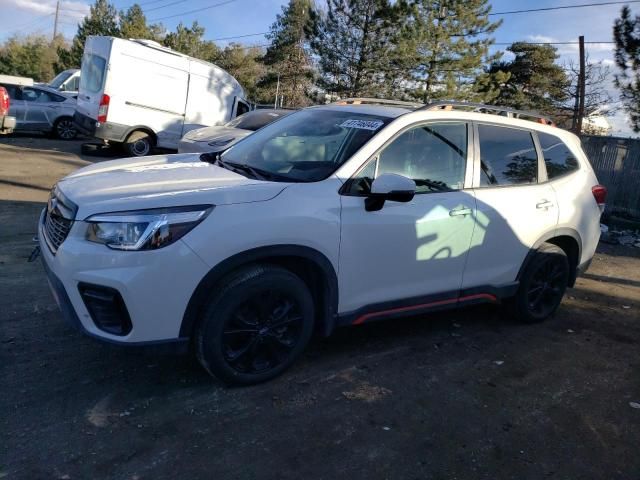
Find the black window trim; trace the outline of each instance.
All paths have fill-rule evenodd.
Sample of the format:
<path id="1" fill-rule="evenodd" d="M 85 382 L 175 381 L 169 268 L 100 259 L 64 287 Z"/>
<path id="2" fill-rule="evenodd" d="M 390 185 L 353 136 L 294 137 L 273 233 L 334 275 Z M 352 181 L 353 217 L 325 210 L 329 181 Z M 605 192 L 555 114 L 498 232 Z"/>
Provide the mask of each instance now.
<path id="1" fill-rule="evenodd" d="M 342 186 L 337 193 L 343 196 L 361 197 L 363 198 L 369 196 L 365 193 L 354 193 L 350 191 L 353 183 L 360 173 L 368 166 L 371 161 L 376 161 L 382 151 L 399 137 L 408 131 L 422 125 L 449 123 L 463 123 L 467 125 L 467 152 L 465 170 L 463 184 L 463 188 L 456 190 L 443 191 L 439 192 L 433 191 L 415 192 L 416 195 L 432 194 L 437 193 L 441 194 L 452 193 L 473 189 L 473 180 L 475 175 L 474 148 L 476 136 L 476 132 L 472 120 L 460 119 L 438 119 L 420 120 L 408 125 L 394 133 L 391 137 L 370 156 L 362 164 Z M 467 178 L 471 178 L 471 184 L 467 185 Z M 374 136 L 369 141 L 376 137 Z"/>
<path id="2" fill-rule="evenodd" d="M 474 150 L 475 160 L 473 164 L 478 166 L 477 182 L 474 170 L 473 189 L 480 189 L 484 190 L 493 189 L 499 189 L 519 187 L 530 187 L 539 185 L 548 182 L 547 177 L 546 169 L 536 130 L 519 126 L 505 125 L 500 123 L 496 123 L 488 121 L 473 121 L 474 139 L 475 139 Z M 537 166 L 537 181 L 534 183 L 529 183 L 509 184 L 480 186 L 481 163 L 480 142 L 478 127 L 480 125 L 484 125 L 524 131 L 530 133 L 536 150 Z M 540 180 L 544 177 L 544 181 Z"/>

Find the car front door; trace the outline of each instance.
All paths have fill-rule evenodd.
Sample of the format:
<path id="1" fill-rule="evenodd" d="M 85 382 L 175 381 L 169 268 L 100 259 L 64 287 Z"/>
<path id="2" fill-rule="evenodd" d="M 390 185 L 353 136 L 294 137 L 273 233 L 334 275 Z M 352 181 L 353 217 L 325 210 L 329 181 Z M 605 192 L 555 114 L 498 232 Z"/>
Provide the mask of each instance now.
<path id="1" fill-rule="evenodd" d="M 432 304 L 456 302 L 474 226 L 475 198 L 471 192 L 464 190 L 466 184 L 471 184 L 470 140 L 472 136 L 470 126 L 464 122 L 436 122 L 412 126 L 387 143 L 344 187 L 342 192 L 341 239 L 339 273 L 340 311 L 353 315 L 353 322 L 359 323 L 378 314 L 416 309 Z M 408 203 L 387 201 L 380 211 L 365 211 L 365 201 L 373 179 L 384 173 L 395 173 L 411 178 L 416 182 L 416 196 Z"/>
<path id="2" fill-rule="evenodd" d="M 555 229 L 558 221 L 558 209 L 555 192 L 546 179 L 543 159 L 536 145 L 536 134 L 530 130 L 490 124 L 477 124 L 476 134 L 479 156 L 476 160 L 476 175 L 473 192 L 476 198 L 477 212 L 477 222 L 464 275 L 463 288 L 472 288 L 484 286 L 505 286 L 515 281 L 518 273 L 528 253 L 542 235 Z"/>

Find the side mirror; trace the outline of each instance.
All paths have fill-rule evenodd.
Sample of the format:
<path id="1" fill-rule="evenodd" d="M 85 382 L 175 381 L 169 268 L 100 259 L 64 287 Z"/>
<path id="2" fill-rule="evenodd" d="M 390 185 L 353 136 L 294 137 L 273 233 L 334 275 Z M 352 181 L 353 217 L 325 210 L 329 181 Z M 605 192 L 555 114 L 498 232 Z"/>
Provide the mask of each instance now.
<path id="1" fill-rule="evenodd" d="M 365 200 L 365 207 L 366 211 L 379 211 L 384 205 L 385 201 L 408 202 L 412 200 L 415 194 L 416 188 L 415 182 L 411 179 L 402 175 L 386 173 L 381 175 L 373 181 L 371 188 L 371 192 Z"/>

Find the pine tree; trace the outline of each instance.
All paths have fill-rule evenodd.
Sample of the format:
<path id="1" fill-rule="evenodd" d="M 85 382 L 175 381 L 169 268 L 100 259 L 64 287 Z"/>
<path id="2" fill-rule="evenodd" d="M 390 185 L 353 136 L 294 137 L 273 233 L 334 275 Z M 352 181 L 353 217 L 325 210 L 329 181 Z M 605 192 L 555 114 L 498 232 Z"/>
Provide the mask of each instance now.
<path id="1" fill-rule="evenodd" d="M 311 5 L 311 0 L 289 0 L 288 5 L 282 7 L 282 11 L 276 18 L 267 37 L 271 42 L 262 60 L 267 68 L 267 73 L 260 83 L 259 87 L 271 103 L 275 100 L 276 92 L 281 99 L 284 106 L 295 107 L 302 107 L 310 104 L 309 94 L 313 83 L 313 70 L 309 53 L 305 47 L 306 39 L 305 27 L 309 21 Z"/>
<path id="2" fill-rule="evenodd" d="M 199 25 L 196 20 L 191 27 L 187 27 L 180 22 L 176 28 L 176 31 L 167 34 L 163 41 L 164 45 L 172 49 L 190 56 L 204 60 L 211 61 L 219 55 L 219 49 L 214 42 L 203 40 L 205 29 Z"/>
<path id="3" fill-rule="evenodd" d="M 92 35 L 119 36 L 120 32 L 117 22 L 117 11 L 113 4 L 109 3 L 108 0 L 96 0 L 94 4 L 90 8 L 90 13 L 82 22 L 78 27 L 77 32 L 72 41 L 71 49 L 67 50 L 62 48 L 58 50 L 59 60 L 56 66 L 57 70 L 62 70 L 66 68 L 79 68 L 81 63 L 85 42 L 87 37 Z"/>
<path id="4" fill-rule="evenodd" d="M 406 74 L 407 94 L 426 102 L 442 98 L 463 100 L 478 99 L 478 92 L 474 92 L 473 85 L 478 77 L 486 74 L 482 69 L 483 65 L 496 60 L 496 56 L 489 56 L 489 48 L 494 40 L 490 36 L 502 22 L 491 22 L 488 17 L 491 8 L 488 0 L 401 0 L 398 5 L 405 11 L 406 20 L 402 28 L 397 50 L 401 68 Z"/>
<path id="5" fill-rule="evenodd" d="M 640 132 L 640 14 L 632 18 L 629 6 L 623 6 L 620 18 L 616 19 L 614 26 L 614 38 L 616 46 L 615 53 L 615 61 L 621 72 L 615 76 L 615 86 L 621 90 L 620 99 L 630 117 L 631 126 L 635 132 Z"/>
<path id="6" fill-rule="evenodd" d="M 147 25 L 146 17 L 141 7 L 137 3 L 134 4 L 125 11 L 120 11 L 119 18 L 119 22 L 120 36 L 127 39 L 142 39 L 161 40 L 162 33 L 163 29 L 161 25 Z"/>
<path id="7" fill-rule="evenodd" d="M 228 72 L 235 77 L 245 90 L 248 98 L 254 101 L 265 101 L 265 98 L 259 86 L 260 79 L 264 76 L 265 71 L 265 67 L 260 60 L 263 55 L 262 49 L 258 47 L 251 47 L 247 48 L 237 43 L 233 43 L 220 51 L 218 55 L 210 60 L 214 63 Z"/>
<path id="8" fill-rule="evenodd" d="M 396 10 L 388 0 L 327 0 L 327 12 L 312 8 L 310 23 L 310 43 L 312 51 L 318 59 L 320 74 L 320 86 L 329 93 L 344 97 L 367 96 L 386 96 L 393 87 L 398 72 L 393 69 L 394 61 L 394 45 L 397 28 L 394 21 Z"/>
<path id="9" fill-rule="evenodd" d="M 508 80 L 502 85 L 498 97 L 494 100 L 496 104 L 524 110 L 533 110 L 553 115 L 567 99 L 567 89 L 570 83 L 563 67 L 555 63 L 558 57 L 555 47 L 548 45 L 536 45 L 523 42 L 516 42 L 506 49 L 514 54 L 515 58 L 508 62 L 496 62 L 489 68 L 489 73 L 497 75 L 501 72 L 509 74 Z"/>

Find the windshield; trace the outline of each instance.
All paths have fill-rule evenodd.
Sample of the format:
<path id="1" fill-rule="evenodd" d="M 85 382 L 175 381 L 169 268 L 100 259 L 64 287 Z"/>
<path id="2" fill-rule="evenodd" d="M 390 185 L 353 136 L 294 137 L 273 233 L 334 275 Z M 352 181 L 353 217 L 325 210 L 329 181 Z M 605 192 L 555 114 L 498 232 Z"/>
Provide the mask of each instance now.
<path id="1" fill-rule="evenodd" d="M 59 89 L 62 84 L 74 73 L 70 70 L 66 70 L 58 74 L 48 85 L 53 88 L 55 89 Z"/>
<path id="2" fill-rule="evenodd" d="M 392 119 L 391 118 L 332 109 L 310 108 L 293 113 L 284 118 L 261 129 L 235 145 L 221 156 L 222 162 L 243 165 L 271 174 L 275 178 L 285 181 L 312 182 L 321 180 L 329 176 Z"/>
<path id="3" fill-rule="evenodd" d="M 290 111 L 259 110 L 255 111 L 249 112 L 239 116 L 224 125 L 230 127 L 253 131 L 257 130 L 281 117 L 291 113 Z"/>

